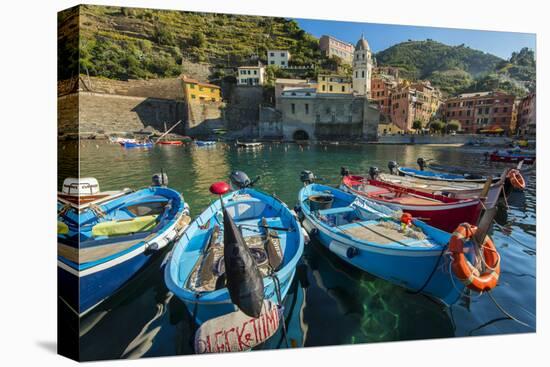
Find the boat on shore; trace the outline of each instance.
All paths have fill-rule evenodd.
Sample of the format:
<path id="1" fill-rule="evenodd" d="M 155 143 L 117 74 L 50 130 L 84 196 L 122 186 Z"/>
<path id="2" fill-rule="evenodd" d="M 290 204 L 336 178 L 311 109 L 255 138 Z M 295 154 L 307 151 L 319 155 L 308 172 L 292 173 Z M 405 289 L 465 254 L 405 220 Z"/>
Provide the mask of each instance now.
<path id="1" fill-rule="evenodd" d="M 212 146 L 216 145 L 216 141 L 202 141 L 198 140 L 194 142 L 196 143 L 195 144 L 200 147 L 207 146 Z"/>
<path id="2" fill-rule="evenodd" d="M 136 141 L 136 139 L 132 138 L 125 138 L 113 136 L 109 137 L 109 139 L 110 143 L 116 143 L 120 144 L 125 143 L 135 143 Z"/>
<path id="3" fill-rule="evenodd" d="M 157 141 L 156 144 L 161 145 L 176 146 L 180 146 L 184 144 L 182 141 L 176 140 L 164 140 L 162 141 Z"/>
<path id="4" fill-rule="evenodd" d="M 377 168 L 372 167 L 369 171 L 370 178 L 358 175 L 350 175 L 346 168 L 342 168 L 342 182 L 340 188 L 345 191 L 368 198 L 374 202 L 388 207 L 392 209 L 410 213 L 413 217 L 418 218 L 430 225 L 451 233 L 458 225 L 465 222 L 472 223 L 477 223 L 482 209 L 482 201 L 478 198 L 454 198 L 439 194 L 419 190 L 399 184 L 381 181 L 377 179 L 379 173 Z"/>
<path id="5" fill-rule="evenodd" d="M 127 148 L 152 148 L 153 146 L 153 142 L 148 140 L 146 141 L 124 142 L 122 142 L 120 143 L 122 147 Z"/>
<path id="6" fill-rule="evenodd" d="M 231 191 L 227 183 L 219 182 L 212 185 L 210 191 L 220 197 L 195 219 L 173 249 L 165 269 L 165 281 L 168 288 L 184 303 L 198 328 L 195 334 L 195 353 L 240 351 L 250 349 L 271 337 L 284 322 L 281 318 L 281 306 L 295 275 L 297 263 L 303 253 L 304 237 L 296 216 L 283 202 L 272 196 L 252 188 L 252 183 L 244 173 L 237 171 L 232 174 L 232 185 L 236 191 Z M 245 346 L 237 342 L 235 330 L 251 336 Z M 253 331 L 262 324 L 262 332 Z"/>
<path id="7" fill-rule="evenodd" d="M 153 186 L 135 191 L 127 189 L 118 191 L 104 192 L 99 191 L 98 181 L 92 178 L 66 179 L 62 191 L 58 197 L 58 263 L 59 297 L 77 316 L 82 316 L 115 293 L 130 281 L 166 247 L 179 238 L 190 221 L 188 206 L 178 192 L 163 185 L 166 175 L 153 175 Z"/>
<path id="8" fill-rule="evenodd" d="M 238 139 L 236 142 L 237 147 L 239 147 L 247 149 L 257 148 L 262 146 L 262 143 L 260 142 L 240 142 Z"/>
<path id="9" fill-rule="evenodd" d="M 488 290 L 496 286 L 499 270 L 499 258 L 494 254 L 486 251 L 484 255 L 488 265 L 495 269 L 494 273 L 479 275 L 488 282 L 478 282 L 477 275 L 473 275 L 475 286 L 467 285 L 471 271 L 461 267 L 474 262 L 474 242 L 470 240 L 476 228 L 465 224 L 457 228 L 457 233 L 451 234 L 433 227 L 405 213 L 397 212 L 363 197 L 357 196 L 332 187 L 306 181 L 298 196 L 300 212 L 303 227 L 324 246 L 346 263 L 416 293 L 423 293 L 433 297 L 448 305 L 454 304 L 461 296 L 466 287 Z M 484 237 L 484 246 L 497 253 L 489 237 Z M 472 228 L 471 232 L 466 233 L 464 228 Z"/>

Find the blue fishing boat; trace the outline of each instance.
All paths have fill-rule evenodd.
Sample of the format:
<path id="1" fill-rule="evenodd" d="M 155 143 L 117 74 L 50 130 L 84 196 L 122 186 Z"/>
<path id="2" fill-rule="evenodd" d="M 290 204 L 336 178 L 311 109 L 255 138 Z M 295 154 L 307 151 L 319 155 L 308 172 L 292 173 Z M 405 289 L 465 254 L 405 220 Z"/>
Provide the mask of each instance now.
<path id="1" fill-rule="evenodd" d="M 436 298 L 448 305 L 455 303 L 464 291 L 465 286 L 458 277 L 454 275 L 454 267 L 458 262 L 473 261 L 472 250 L 465 254 L 455 255 L 456 262 L 447 254 L 448 244 L 453 235 L 430 226 L 419 220 L 412 218 L 406 213 L 400 213 L 361 197 L 347 193 L 335 188 L 313 183 L 309 180 L 299 194 L 299 212 L 304 228 L 323 245 L 342 260 L 364 271 L 415 292 L 421 292 Z M 463 245 L 469 249 L 474 245 L 472 241 L 468 241 Z"/>
<path id="2" fill-rule="evenodd" d="M 200 147 L 207 146 L 211 146 L 216 145 L 216 141 L 201 141 L 197 140 L 196 142 L 195 140 L 195 144 Z"/>
<path id="3" fill-rule="evenodd" d="M 487 181 L 487 177 L 479 175 L 473 174 L 460 174 L 441 172 L 436 172 L 410 168 L 406 167 L 397 167 L 398 173 L 403 176 L 408 176 L 423 179 L 441 181 L 457 182 L 458 183 L 464 182 L 477 183 L 483 183 Z M 501 177 L 494 177 L 491 182 L 495 183 L 499 181 Z"/>
<path id="4" fill-rule="evenodd" d="M 175 246 L 165 268 L 165 281 L 167 286 L 186 306 L 198 329 L 195 334 L 195 353 L 205 353 L 247 350 L 264 342 L 278 330 L 282 313 L 281 306 L 295 275 L 297 263 L 303 253 L 304 237 L 296 215 L 281 201 L 275 197 L 252 188 L 252 183 L 244 173 L 237 171 L 232 174 L 232 183 L 235 191 L 229 192 L 229 185 L 223 182 L 212 184 L 211 192 L 220 195 L 220 199 L 216 200 L 191 223 L 185 233 Z M 236 333 L 244 333 L 250 336 L 245 346 L 236 341 Z"/>
<path id="5" fill-rule="evenodd" d="M 96 179 L 91 178 L 65 179 L 62 192 L 58 193 L 58 269 L 59 295 L 62 301 L 79 316 L 84 315 L 123 286 L 146 266 L 159 251 L 179 238 L 190 221 L 188 206 L 178 192 L 162 185 L 166 180 L 164 173 L 159 181 L 159 175 L 154 175 L 154 184 L 150 187 L 134 191 L 128 189 L 101 193 Z"/>
<path id="6" fill-rule="evenodd" d="M 152 148 L 153 146 L 153 142 L 151 141 L 138 142 L 128 141 L 127 141 L 119 143 L 125 148 Z"/>

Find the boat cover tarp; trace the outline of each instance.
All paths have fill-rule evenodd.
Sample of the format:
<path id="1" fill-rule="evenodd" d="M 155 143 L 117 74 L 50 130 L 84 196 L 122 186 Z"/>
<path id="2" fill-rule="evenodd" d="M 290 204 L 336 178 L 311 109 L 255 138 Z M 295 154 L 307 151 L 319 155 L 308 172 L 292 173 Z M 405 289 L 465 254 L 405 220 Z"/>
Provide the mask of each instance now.
<path id="1" fill-rule="evenodd" d="M 92 237 L 105 236 L 115 236 L 152 230 L 156 225 L 157 215 L 149 215 L 138 217 L 128 220 L 109 221 L 100 223 L 94 226 L 92 230 Z"/>

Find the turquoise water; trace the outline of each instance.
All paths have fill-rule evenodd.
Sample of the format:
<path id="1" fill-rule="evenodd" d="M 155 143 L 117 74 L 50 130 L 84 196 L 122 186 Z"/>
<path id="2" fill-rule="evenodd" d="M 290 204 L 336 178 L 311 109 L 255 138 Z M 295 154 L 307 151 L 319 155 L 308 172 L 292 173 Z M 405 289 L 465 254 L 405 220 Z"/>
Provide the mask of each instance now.
<path id="1" fill-rule="evenodd" d="M 496 173 L 507 166 L 483 161 L 483 149 L 421 146 L 357 145 L 314 145 L 302 147 L 292 144 L 275 144 L 248 151 L 220 143 L 216 147 L 172 146 L 159 146 L 149 150 L 126 149 L 105 142 L 85 141 L 80 144 L 80 175 L 98 178 L 102 190 L 143 187 L 149 185 L 152 174 L 162 169 L 168 174 L 170 186 L 182 192 L 194 216 L 205 209 L 213 199 L 207 189 L 213 181 L 226 180 L 230 172 L 238 169 L 247 172 L 250 177 L 262 176 L 257 186 L 263 190 L 275 194 L 293 208 L 300 187 L 299 174 L 303 169 L 310 169 L 327 184 L 338 184 L 340 166 L 347 166 L 352 172 L 363 173 L 371 166 L 377 166 L 385 172 L 388 160 L 396 160 L 403 166 L 415 167 L 417 158 L 433 159 L 442 164 L 459 166 Z M 530 332 L 534 330 L 507 318 L 486 295 L 465 297 L 452 307 L 445 307 L 422 295 L 409 294 L 403 289 L 348 266 L 318 244 L 314 242 L 307 246 L 291 291 L 285 300 L 290 346 L 317 346 L 386 341 Z M 159 356 L 192 353 L 193 330 L 191 320 L 183 304 L 166 289 L 161 271 L 162 256 L 124 289 L 81 320 L 80 343 L 82 358 L 86 360 Z M 502 256 L 502 271 L 499 285 L 493 292 L 495 299 L 514 317 L 534 327 L 536 320 L 536 179 L 534 167 L 526 171 L 527 188 L 524 193 L 514 192 L 508 199 L 509 210 L 503 202 L 496 220 L 504 229 L 493 228 L 492 237 Z M 66 157 L 75 156 L 76 143 L 60 142 L 58 151 L 60 155 L 59 177 L 60 181 L 76 167 Z M 287 348 L 279 332 L 261 348 Z"/>

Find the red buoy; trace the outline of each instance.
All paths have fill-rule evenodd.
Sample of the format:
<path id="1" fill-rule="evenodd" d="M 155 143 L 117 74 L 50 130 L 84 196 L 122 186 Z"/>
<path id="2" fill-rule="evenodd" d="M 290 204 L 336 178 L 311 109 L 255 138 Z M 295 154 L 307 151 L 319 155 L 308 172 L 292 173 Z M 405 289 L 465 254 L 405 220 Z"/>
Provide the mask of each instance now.
<path id="1" fill-rule="evenodd" d="M 220 182 L 216 182 L 214 183 L 210 186 L 209 190 L 212 194 L 219 195 L 223 195 L 230 191 L 230 187 L 228 183 L 221 181 Z"/>

